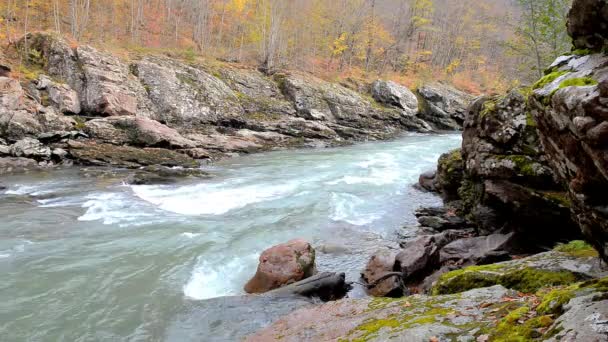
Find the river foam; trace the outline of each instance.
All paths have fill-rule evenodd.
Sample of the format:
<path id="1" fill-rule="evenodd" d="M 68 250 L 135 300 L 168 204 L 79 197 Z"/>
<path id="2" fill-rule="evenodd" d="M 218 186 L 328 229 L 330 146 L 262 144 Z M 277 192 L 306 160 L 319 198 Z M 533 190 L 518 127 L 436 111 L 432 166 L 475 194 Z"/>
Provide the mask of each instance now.
<path id="1" fill-rule="evenodd" d="M 190 278 L 183 288 L 183 292 L 186 297 L 197 300 L 200 300 L 224 296 L 239 294 L 240 290 L 233 284 L 243 285 L 247 278 L 253 275 L 252 270 L 252 266 L 257 262 L 257 254 L 250 254 L 240 258 L 230 258 L 220 263 L 207 261 L 205 257 L 198 257 Z"/>
<path id="2" fill-rule="evenodd" d="M 297 187 L 295 183 L 273 184 L 246 185 L 230 188 L 223 184 L 201 184 L 184 186 L 177 188 L 170 188 L 158 186 L 133 186 L 132 189 L 134 194 L 141 199 L 153 204 L 164 210 L 184 215 L 221 215 L 233 210 L 245 207 L 252 204 L 280 198 L 292 194 Z"/>

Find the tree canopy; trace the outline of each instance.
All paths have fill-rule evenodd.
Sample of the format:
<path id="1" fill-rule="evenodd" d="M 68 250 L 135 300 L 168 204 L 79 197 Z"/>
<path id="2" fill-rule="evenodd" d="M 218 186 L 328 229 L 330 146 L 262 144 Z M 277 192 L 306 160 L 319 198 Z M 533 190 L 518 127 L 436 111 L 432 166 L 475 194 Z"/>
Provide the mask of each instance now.
<path id="1" fill-rule="evenodd" d="M 260 65 L 265 69 L 295 68 L 330 76 L 390 75 L 406 83 L 430 77 L 447 79 L 478 91 L 492 91 L 498 87 L 529 80 L 532 69 L 539 73 L 554 57 L 568 49 L 569 41 L 565 32 L 565 17 L 571 0 L 259 0 L 5 0 L 0 5 L 0 40 L 8 44 L 26 32 L 37 30 L 55 30 L 70 36 L 77 42 L 124 48 L 167 49 L 183 49 L 193 54 L 230 61 Z"/>

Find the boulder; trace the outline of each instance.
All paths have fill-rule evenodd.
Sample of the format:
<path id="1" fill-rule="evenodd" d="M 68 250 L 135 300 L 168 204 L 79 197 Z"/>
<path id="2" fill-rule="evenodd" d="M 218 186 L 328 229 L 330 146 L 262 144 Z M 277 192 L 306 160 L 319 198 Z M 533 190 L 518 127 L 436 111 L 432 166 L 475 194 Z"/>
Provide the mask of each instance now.
<path id="1" fill-rule="evenodd" d="M 417 91 L 419 97 L 421 112 L 420 117 L 440 129 L 455 130 L 462 129 L 466 111 L 473 97 L 450 86 L 442 83 L 430 83 L 420 87 Z"/>
<path id="2" fill-rule="evenodd" d="M 32 159 L 25 158 L 19 157 L 0 157 L 0 175 L 3 175 L 15 173 L 20 173 L 28 171 L 34 171 L 40 169 L 38 162 Z"/>
<path id="3" fill-rule="evenodd" d="M 62 113 L 69 114 L 80 114 L 81 108 L 79 98 L 77 93 L 66 84 L 56 84 L 56 83 L 48 87 L 49 99 L 54 106 Z"/>
<path id="4" fill-rule="evenodd" d="M 25 138 L 18 141 L 10 147 L 11 154 L 15 157 L 22 157 L 39 160 L 46 160 L 50 159 L 52 152 L 49 147 L 45 146 L 36 139 L 30 138 Z"/>
<path id="5" fill-rule="evenodd" d="M 458 189 L 461 187 L 464 176 L 464 163 L 461 151 L 461 149 L 457 149 L 444 154 L 439 157 L 436 175 L 434 181 L 435 188 L 440 192 L 444 200 L 448 202 L 459 199 Z"/>
<path id="6" fill-rule="evenodd" d="M 159 165 L 171 167 L 177 166 L 181 167 L 190 168 L 198 167 L 198 163 L 193 159 L 183 154 L 178 153 L 174 151 L 160 148 L 139 148 L 128 146 L 120 146 L 95 142 L 88 140 L 69 140 L 67 144 L 67 149 L 70 154 L 78 162 L 85 165 L 106 166 L 114 166 L 132 168 L 138 168 L 142 166 L 153 165 Z"/>
<path id="7" fill-rule="evenodd" d="M 29 50 L 38 52 L 44 59 L 42 63 L 37 60 L 28 60 L 28 63 L 44 69 L 46 73 L 55 79 L 67 83 L 78 95 L 82 111 L 90 115 L 109 116 L 139 115 L 149 117 L 151 113 L 152 106 L 146 95 L 146 90 L 131 73 L 129 66 L 118 58 L 89 46 L 79 46 L 73 49 L 68 42 L 60 36 L 54 33 L 44 32 L 28 33 L 27 39 L 21 39 L 17 45 L 21 46 L 27 42 Z"/>
<path id="8" fill-rule="evenodd" d="M 300 281 L 278 288 L 267 293 L 267 295 L 274 296 L 296 295 L 314 298 L 318 298 L 324 301 L 336 300 L 344 297 L 349 289 L 350 288 L 345 281 L 345 273 L 336 273 L 322 272 L 324 273 L 319 273 Z"/>
<path id="9" fill-rule="evenodd" d="M 273 79 L 266 76 L 258 70 L 245 68 L 239 68 L 228 66 L 222 66 L 216 70 L 223 82 L 227 84 L 233 91 L 236 95 L 245 113 L 245 119 L 253 121 L 261 121 L 265 119 L 280 119 L 289 116 L 295 116 L 296 111 L 292 103 L 287 100 L 282 93 L 278 85 Z"/>
<path id="10" fill-rule="evenodd" d="M 310 277 L 316 273 L 315 258 L 315 251 L 309 243 L 303 240 L 297 239 L 270 248 L 266 250 L 260 255 L 258 268 L 255 275 L 247 283 L 244 288 L 247 293 L 263 293 Z"/>
<path id="11" fill-rule="evenodd" d="M 499 284 L 525 293 L 534 293 L 544 287 L 571 285 L 579 281 L 597 278 L 606 277 L 608 274 L 598 262 L 597 257 L 586 253 L 581 253 L 550 251 L 519 259 L 481 266 L 472 266 L 446 273 L 441 276 L 432 289 L 432 294 L 439 294 L 456 293 L 482 287 L 491 286 Z"/>
<path id="12" fill-rule="evenodd" d="M 22 138 L 40 133 L 43 128 L 38 120 L 35 112 L 37 108 L 36 104 L 29 100 L 20 84 L 17 80 L 6 77 L 0 77 L 0 136 L 1 136 L 13 141 L 18 140 Z"/>
<path id="13" fill-rule="evenodd" d="M 406 87 L 398 84 L 392 81 L 377 80 L 372 85 L 372 97 L 378 102 L 388 106 L 396 107 L 402 110 L 406 116 L 414 116 L 418 114 L 419 107 L 417 96 Z"/>
<path id="14" fill-rule="evenodd" d="M 194 142 L 196 146 L 198 146 L 207 150 L 215 150 L 223 152 L 248 153 L 258 152 L 264 149 L 264 141 L 254 137 L 246 138 L 235 136 L 220 134 L 212 134 L 208 135 L 198 134 L 191 134 L 186 137 Z"/>
<path id="15" fill-rule="evenodd" d="M 589 49 L 599 51 L 604 47 L 608 46 L 608 2 L 601 0 L 574 0 L 568 16 L 568 34 L 572 37 L 575 48 L 580 49 Z"/>
<path id="16" fill-rule="evenodd" d="M 481 264 L 494 262 L 504 260 L 509 258 L 509 253 L 512 243 L 513 233 L 507 234 L 494 234 L 486 236 L 474 237 L 456 240 L 443 247 L 440 252 L 440 261 L 443 265 L 449 262 L 460 264 Z"/>
<path id="17" fill-rule="evenodd" d="M 468 109 L 464 124 L 462 148 L 442 155 L 439 161 L 435 185 L 446 202 L 455 207 L 458 215 L 464 217 L 483 234 L 490 234 L 502 230 L 506 232 L 517 231 L 522 241 L 529 242 L 529 252 L 536 252 L 548 243 L 576 237 L 578 229 L 569 214 L 570 202 L 549 163 L 537 131 L 537 124 L 527 106 L 524 94 L 521 90 L 516 89 L 501 97 L 482 97 L 475 100 Z M 423 220 L 424 225 L 442 226 L 443 220 L 433 217 Z"/>
<path id="18" fill-rule="evenodd" d="M 564 201 L 569 203 L 575 219 L 587 240 L 597 248 L 604 260 L 608 261 L 608 199 L 605 195 L 608 190 L 608 154 L 606 154 L 606 132 L 608 113 L 608 57 L 601 53 L 582 56 L 573 56 L 564 63 L 556 63 L 552 73 L 536 84 L 536 88 L 530 98 L 531 111 L 538 125 L 538 130 L 547 160 L 559 182 L 566 187 L 568 195 L 563 197 Z M 578 15 L 576 9 L 585 4 L 597 3 L 593 1 L 575 1 L 570 17 L 572 22 L 583 19 L 573 17 Z M 584 20 L 593 27 L 593 22 L 598 18 L 594 15 Z"/>
<path id="19" fill-rule="evenodd" d="M 97 50 L 89 46 L 78 46 L 75 51 L 81 69 L 84 88 L 79 89 L 80 96 L 84 110 L 88 112 L 100 115 L 107 116 L 136 115 L 138 111 L 138 101 L 137 96 L 129 84 L 136 85 L 129 71 L 128 66 L 109 54 L 101 53 Z"/>
<path id="20" fill-rule="evenodd" d="M 380 133 L 387 134 L 394 134 L 402 127 L 409 130 L 427 131 L 431 129 L 424 121 L 406 112 L 401 108 L 380 106 L 380 104 L 371 102 L 360 94 L 343 86 L 327 82 L 309 75 L 298 73 L 279 74 L 274 77 L 280 85 L 285 97 L 294 104 L 298 116 L 308 120 L 329 122 L 352 128 L 365 129 L 366 133 L 376 134 Z M 345 134 L 344 138 L 352 138 Z"/>
<path id="21" fill-rule="evenodd" d="M 167 57 L 147 57 L 133 65 L 133 69 L 139 80 L 145 88 L 148 96 L 156 108 L 154 118 L 171 126 L 188 128 L 210 123 L 217 123 L 221 120 L 243 116 L 243 110 L 236 95 L 223 81 L 199 68 L 188 65 Z"/>
<path id="22" fill-rule="evenodd" d="M 433 192 L 437 191 L 435 184 L 436 171 L 427 171 L 419 176 L 418 187 L 423 190 L 430 191 L 428 192 Z"/>
<path id="23" fill-rule="evenodd" d="M 400 274 L 400 270 L 395 267 L 396 256 L 399 252 L 398 250 L 384 249 L 371 256 L 361 276 L 368 286 L 368 291 L 370 295 L 377 297 L 399 297 L 403 295 L 405 290 L 401 275 L 389 275 L 396 272 Z"/>
<path id="24" fill-rule="evenodd" d="M 116 116 L 107 118 L 90 120 L 86 122 L 84 130 L 90 137 L 100 141 L 119 145 L 124 144 L 139 146 L 155 147 L 174 148 L 193 148 L 196 144 L 192 141 L 185 138 L 174 129 L 168 127 L 154 120 L 142 117 L 124 116 Z"/>
<path id="25" fill-rule="evenodd" d="M 560 309 L 565 312 L 555 321 L 553 326 L 557 332 L 556 335 L 546 340 L 547 342 L 568 341 L 604 341 L 608 340 L 608 299 L 605 292 L 601 294 L 591 286 L 591 293 L 586 294 L 578 293 L 576 294 L 582 294 L 572 299 L 567 303 L 562 305 Z"/>
<path id="26" fill-rule="evenodd" d="M 465 219 L 457 215 L 456 210 L 457 209 L 445 207 L 424 207 L 416 210 L 415 214 L 421 227 L 433 228 L 432 229 L 440 232 L 448 230 L 461 229 L 465 229 L 470 228 L 470 226 Z"/>
<path id="27" fill-rule="evenodd" d="M 409 283 L 415 282 L 420 280 L 425 276 L 432 272 L 439 264 L 439 250 L 440 248 L 435 241 L 434 236 L 423 236 L 409 242 L 404 245 L 402 251 L 395 257 L 395 269 L 401 272 L 405 281 Z"/>

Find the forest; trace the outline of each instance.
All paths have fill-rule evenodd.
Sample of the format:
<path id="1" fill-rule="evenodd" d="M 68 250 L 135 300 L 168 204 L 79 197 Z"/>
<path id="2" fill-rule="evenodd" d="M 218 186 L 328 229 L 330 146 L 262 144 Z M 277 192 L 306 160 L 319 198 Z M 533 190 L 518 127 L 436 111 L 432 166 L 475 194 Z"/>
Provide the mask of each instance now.
<path id="1" fill-rule="evenodd" d="M 348 77 L 368 79 L 381 75 L 412 87 L 429 79 L 445 80 L 464 90 L 474 93 L 503 91 L 509 87 L 528 83 L 542 75 L 543 68 L 555 58 L 569 50 L 570 42 L 566 32 L 566 15 L 572 0 L 275 0 L 5 0 L 0 3 L 0 41 L 4 45 L 14 42 L 26 32 L 53 30 L 70 37 L 74 42 L 91 44 L 112 50 L 123 49 L 144 52 L 173 52 L 191 58 L 209 58 L 258 66 L 268 72 L 283 68 L 303 70 L 327 79 L 338 79 Z"/>

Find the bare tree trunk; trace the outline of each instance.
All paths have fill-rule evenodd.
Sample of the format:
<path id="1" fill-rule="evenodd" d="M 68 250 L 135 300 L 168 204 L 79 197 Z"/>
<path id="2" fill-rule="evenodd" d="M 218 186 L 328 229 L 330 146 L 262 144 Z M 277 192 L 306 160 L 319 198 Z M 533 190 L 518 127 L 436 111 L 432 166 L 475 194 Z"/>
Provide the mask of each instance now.
<path id="1" fill-rule="evenodd" d="M 368 30 L 368 41 L 366 54 L 365 69 L 366 72 L 369 72 L 372 56 L 372 51 L 374 42 L 375 8 L 376 2 L 375 0 L 371 0 L 371 17 Z"/>
<path id="2" fill-rule="evenodd" d="M 60 14 L 60 10 L 58 0 L 53 0 L 53 12 L 55 31 L 61 33 Z"/>

